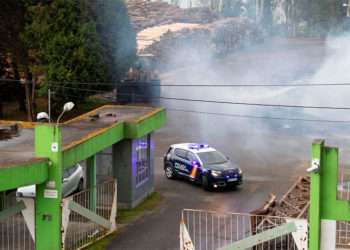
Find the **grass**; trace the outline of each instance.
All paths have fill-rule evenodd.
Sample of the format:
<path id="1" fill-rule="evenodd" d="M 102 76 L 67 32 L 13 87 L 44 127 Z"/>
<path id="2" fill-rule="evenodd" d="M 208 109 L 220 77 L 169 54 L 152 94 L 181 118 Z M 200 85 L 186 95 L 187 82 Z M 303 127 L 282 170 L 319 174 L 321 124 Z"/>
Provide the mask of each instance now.
<path id="1" fill-rule="evenodd" d="M 153 211 L 156 207 L 161 201 L 162 200 L 162 196 L 158 192 L 154 192 L 148 196 L 143 202 L 133 209 L 118 209 L 117 218 L 117 223 L 120 224 L 128 224 L 134 221 L 138 218 L 140 217 L 147 212 Z M 107 236 L 102 239 L 97 241 L 91 245 L 83 249 L 88 250 L 105 250 L 112 240 L 118 235 L 119 231 L 118 229 L 117 231 Z"/>
<path id="2" fill-rule="evenodd" d="M 125 224 L 129 223 L 137 218 L 145 212 L 150 211 L 152 211 L 162 199 L 161 195 L 157 192 L 154 192 L 146 198 L 144 202 L 143 202 L 133 209 L 122 209 L 118 210 L 117 221 L 120 224 Z"/>

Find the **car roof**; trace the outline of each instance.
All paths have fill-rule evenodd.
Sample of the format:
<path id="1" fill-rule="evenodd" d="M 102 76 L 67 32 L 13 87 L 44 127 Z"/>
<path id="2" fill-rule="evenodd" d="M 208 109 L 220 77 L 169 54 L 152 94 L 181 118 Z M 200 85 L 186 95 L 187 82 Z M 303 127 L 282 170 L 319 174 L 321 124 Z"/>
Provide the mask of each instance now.
<path id="1" fill-rule="evenodd" d="M 194 143 L 180 143 L 176 144 L 173 144 L 169 147 L 177 149 L 182 149 L 195 153 L 208 152 L 217 151 L 215 148 L 211 147 L 210 146 L 206 144 Z"/>

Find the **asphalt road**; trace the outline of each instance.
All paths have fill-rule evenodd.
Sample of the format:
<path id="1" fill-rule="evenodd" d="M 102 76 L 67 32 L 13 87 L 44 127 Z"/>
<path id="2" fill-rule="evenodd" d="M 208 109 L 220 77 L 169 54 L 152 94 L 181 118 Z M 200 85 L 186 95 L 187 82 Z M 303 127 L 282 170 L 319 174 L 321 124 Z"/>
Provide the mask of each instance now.
<path id="1" fill-rule="evenodd" d="M 187 208 L 232 212 L 249 212 L 261 206 L 271 192 L 279 195 L 283 194 L 299 175 L 305 175 L 309 159 L 311 143 L 317 137 L 326 138 L 330 144 L 347 146 L 348 129 L 340 125 L 284 120 L 259 119 L 219 116 L 195 113 L 188 113 L 168 110 L 168 124 L 155 133 L 156 166 L 156 191 L 160 192 L 164 198 L 157 210 L 144 216 L 127 227 L 113 240 L 108 249 L 143 250 L 170 250 L 179 248 L 179 222 L 182 209 Z M 324 62 L 328 52 L 323 42 L 316 40 L 284 40 L 280 39 L 233 55 L 223 60 L 187 67 L 163 75 L 163 82 L 172 83 L 189 82 L 193 84 L 205 83 L 220 84 L 249 82 L 262 83 L 296 81 L 312 77 Z M 170 144 L 190 141 L 208 143 L 226 154 L 244 170 L 244 183 L 239 189 L 221 192 L 206 192 L 200 187 L 181 180 L 167 180 L 163 175 L 162 156 Z M 194 87 L 193 89 L 183 88 L 162 89 L 162 95 L 206 98 L 274 102 L 272 101 L 302 102 L 308 94 L 306 90 L 291 89 L 207 89 Z M 215 112 L 235 113 L 268 116 L 301 117 L 310 116 L 322 119 L 322 114 L 291 110 L 249 108 L 181 102 L 162 102 L 165 107 Z"/>

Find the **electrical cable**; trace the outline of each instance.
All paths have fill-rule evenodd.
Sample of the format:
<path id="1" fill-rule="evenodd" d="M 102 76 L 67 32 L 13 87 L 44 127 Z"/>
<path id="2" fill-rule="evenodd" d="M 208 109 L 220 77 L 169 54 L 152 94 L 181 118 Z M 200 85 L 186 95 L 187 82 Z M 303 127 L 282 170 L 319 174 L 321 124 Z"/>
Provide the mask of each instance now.
<path id="1" fill-rule="evenodd" d="M 180 98 L 176 97 L 154 96 L 150 96 L 147 98 L 154 99 L 171 100 L 175 101 L 194 102 L 206 103 L 219 104 L 227 104 L 231 105 L 250 106 L 265 107 L 278 108 L 291 108 L 312 109 L 334 110 L 350 110 L 350 107 L 346 106 L 318 106 L 287 104 L 282 104 L 260 103 L 241 102 L 229 101 L 219 101 L 215 100 L 197 99 Z M 80 91 L 92 92 L 101 93 L 105 93 L 105 91 L 98 90 L 86 89 L 67 87 L 57 87 L 59 88 L 63 88 L 75 90 Z"/>
<path id="2" fill-rule="evenodd" d="M 182 112 L 199 114 L 203 114 L 219 116 L 231 117 L 242 118 L 255 119 L 276 120 L 296 121 L 305 122 L 311 122 L 332 123 L 350 123 L 350 120 L 336 120 L 316 119 L 298 118 L 282 117 L 266 116 L 244 115 L 245 114 L 224 113 L 213 112 L 201 111 L 194 110 L 180 109 L 175 108 L 165 107 L 167 111 Z M 112 100 L 107 97 L 102 97 L 105 99 L 112 102 L 115 102 L 115 99 Z M 120 94 L 125 96 L 129 96 L 131 94 Z M 147 96 L 141 95 L 135 95 L 141 97 L 145 97 Z"/>

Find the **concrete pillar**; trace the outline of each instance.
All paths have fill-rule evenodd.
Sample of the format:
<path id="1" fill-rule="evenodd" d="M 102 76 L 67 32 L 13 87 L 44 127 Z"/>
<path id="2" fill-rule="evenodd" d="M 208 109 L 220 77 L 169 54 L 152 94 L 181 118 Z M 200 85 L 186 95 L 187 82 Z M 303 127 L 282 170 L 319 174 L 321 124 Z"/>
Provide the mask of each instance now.
<path id="1" fill-rule="evenodd" d="M 86 162 L 87 166 L 87 186 L 89 190 L 90 188 L 89 206 L 90 210 L 94 211 L 95 213 L 96 209 L 96 165 L 96 155 L 92 155 L 94 156 L 89 157 Z"/>
<path id="2" fill-rule="evenodd" d="M 61 139 L 61 132 L 58 127 L 49 125 L 41 125 L 35 127 L 35 151 L 36 157 L 42 157 L 49 158 L 50 162 L 48 173 L 48 180 L 44 183 L 36 186 L 35 209 L 35 249 L 38 250 L 61 250 L 61 229 L 62 215 L 61 211 L 62 191 L 62 175 L 63 169 L 62 162 Z"/>
<path id="3" fill-rule="evenodd" d="M 132 140 L 124 140 L 115 144 L 114 143 L 112 150 L 113 174 L 116 179 L 118 184 L 117 189 L 118 207 L 123 208 L 128 208 L 132 202 L 133 198 L 133 194 L 132 161 L 131 157 L 132 153 Z"/>
<path id="4" fill-rule="evenodd" d="M 145 199 L 148 195 L 154 191 L 154 175 L 153 144 L 151 135 L 146 136 L 148 148 L 147 153 L 148 169 L 142 181 L 137 180 L 138 173 L 137 164 L 137 151 L 140 144 L 145 142 L 144 140 L 140 141 L 139 139 L 129 140 L 124 140 L 114 145 L 113 146 L 113 173 L 118 183 L 117 189 L 118 207 L 121 208 L 132 208 L 136 206 Z"/>
<path id="5" fill-rule="evenodd" d="M 335 249 L 336 245 L 336 221 L 334 220 L 321 220 L 321 245 L 320 249 L 322 250 L 326 250 Z"/>

